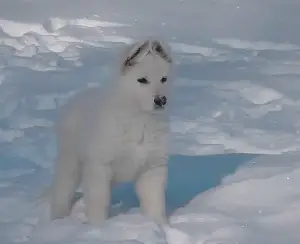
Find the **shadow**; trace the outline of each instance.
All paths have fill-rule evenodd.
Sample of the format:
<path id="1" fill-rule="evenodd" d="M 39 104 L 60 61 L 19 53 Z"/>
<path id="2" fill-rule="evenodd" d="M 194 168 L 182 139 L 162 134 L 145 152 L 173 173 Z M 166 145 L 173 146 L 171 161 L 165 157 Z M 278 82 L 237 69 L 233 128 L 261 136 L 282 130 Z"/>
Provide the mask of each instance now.
<path id="1" fill-rule="evenodd" d="M 166 193 L 166 203 L 168 215 L 189 203 L 196 196 L 201 193 L 217 186 L 221 183 L 222 178 L 235 172 L 237 168 L 258 155 L 250 154 L 224 154 L 222 155 L 200 156 L 186 156 L 174 155 L 169 158 L 169 169 Z M 112 193 L 112 209 L 111 214 L 115 215 L 121 212 L 126 212 L 132 208 L 139 207 L 139 202 L 134 190 L 134 183 L 127 183 L 125 184 L 121 184 L 113 188 Z"/>

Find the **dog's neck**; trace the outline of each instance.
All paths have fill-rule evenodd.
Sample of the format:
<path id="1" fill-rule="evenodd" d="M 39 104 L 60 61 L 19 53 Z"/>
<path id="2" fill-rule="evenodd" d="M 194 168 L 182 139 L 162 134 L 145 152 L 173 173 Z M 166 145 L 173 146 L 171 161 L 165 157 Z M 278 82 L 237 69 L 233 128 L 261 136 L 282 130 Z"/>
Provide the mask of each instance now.
<path id="1" fill-rule="evenodd" d="M 138 112 L 139 108 L 136 102 L 136 101 L 135 97 L 133 93 L 130 89 L 130 86 L 128 89 L 128 83 L 127 81 L 128 77 L 120 77 L 116 83 L 114 84 L 106 95 L 107 97 L 108 95 L 108 100 L 112 103 L 116 105 L 115 108 L 125 109 L 126 107 L 126 111 Z"/>

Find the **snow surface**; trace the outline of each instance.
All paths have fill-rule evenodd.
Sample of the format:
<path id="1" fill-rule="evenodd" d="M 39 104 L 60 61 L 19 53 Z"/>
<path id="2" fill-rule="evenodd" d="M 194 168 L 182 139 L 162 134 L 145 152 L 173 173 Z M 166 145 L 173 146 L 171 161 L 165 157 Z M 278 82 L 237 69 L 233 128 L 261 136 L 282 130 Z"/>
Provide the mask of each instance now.
<path id="1" fill-rule="evenodd" d="M 300 122 L 300 37 L 298 29 L 300 21 L 298 0 L 211 0 L 166 0 L 162 1 L 118 0 L 64 0 L 1 0 L 0 5 L 0 234 L 1 244 L 24 243 L 34 244 L 101 243 L 138 243 L 253 244 L 300 244 L 300 207 Z M 51 180 L 53 163 L 55 155 L 55 137 L 53 127 L 59 108 L 78 91 L 87 87 L 104 85 L 112 77 L 122 48 L 136 39 L 154 35 L 166 39 L 172 46 L 176 63 L 176 77 L 172 110 L 172 141 L 170 151 L 170 166 L 167 193 L 167 206 L 172 228 L 164 230 L 145 218 L 140 212 L 132 183 L 119 185 L 113 191 L 111 217 L 100 229 L 94 229 L 81 223 L 84 204 L 80 201 L 70 217 L 55 221 L 49 226 L 40 222 L 48 207 L 35 200 Z"/>

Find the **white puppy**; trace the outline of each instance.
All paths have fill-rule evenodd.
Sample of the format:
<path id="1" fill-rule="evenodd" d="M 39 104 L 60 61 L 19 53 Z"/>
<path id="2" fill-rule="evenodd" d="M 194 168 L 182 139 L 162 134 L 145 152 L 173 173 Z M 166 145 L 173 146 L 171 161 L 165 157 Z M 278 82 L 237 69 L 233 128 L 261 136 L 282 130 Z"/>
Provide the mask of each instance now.
<path id="1" fill-rule="evenodd" d="M 136 190 L 144 214 L 159 224 L 167 223 L 165 211 L 165 186 L 167 175 L 167 138 L 169 127 L 167 107 L 167 96 L 172 64 L 169 46 L 161 41 L 149 39 L 132 45 L 125 52 L 120 71 L 120 76 L 116 83 L 107 91 L 97 88 L 93 88 L 75 96 L 72 100 L 64 109 L 58 125 L 58 155 L 54 175 L 50 205 L 51 220 L 69 215 L 74 199 L 75 192 L 82 180 L 83 197 L 86 207 L 86 215 L 88 223 L 98 225 L 108 217 L 108 209 L 110 204 L 111 184 L 115 182 L 136 181 Z"/>

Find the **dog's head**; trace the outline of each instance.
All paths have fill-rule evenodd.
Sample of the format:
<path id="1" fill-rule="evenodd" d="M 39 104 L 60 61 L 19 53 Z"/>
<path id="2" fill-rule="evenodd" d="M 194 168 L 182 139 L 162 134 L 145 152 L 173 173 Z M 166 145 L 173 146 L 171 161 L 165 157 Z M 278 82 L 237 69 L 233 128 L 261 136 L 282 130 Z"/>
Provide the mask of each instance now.
<path id="1" fill-rule="evenodd" d="M 123 57 L 121 67 L 121 76 L 123 77 L 122 81 L 127 90 L 135 97 L 137 103 L 142 106 L 143 109 L 148 110 L 161 109 L 165 107 L 167 103 L 167 99 L 168 87 L 171 81 L 171 69 L 172 65 L 171 50 L 167 44 L 161 41 L 148 39 L 148 40 L 133 44 L 127 48 Z"/>

